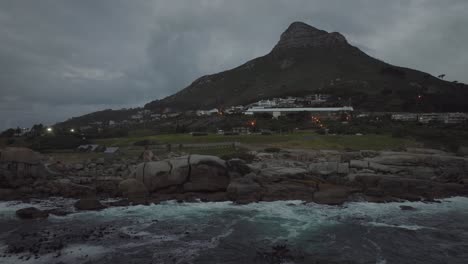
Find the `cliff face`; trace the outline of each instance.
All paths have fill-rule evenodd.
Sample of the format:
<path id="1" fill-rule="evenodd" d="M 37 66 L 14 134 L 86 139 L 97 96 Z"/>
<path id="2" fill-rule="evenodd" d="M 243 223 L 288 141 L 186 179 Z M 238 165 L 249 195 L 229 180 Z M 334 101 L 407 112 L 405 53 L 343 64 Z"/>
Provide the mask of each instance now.
<path id="1" fill-rule="evenodd" d="M 301 22 L 293 22 L 288 28 L 281 36 L 279 41 L 273 49 L 273 53 L 275 51 L 296 48 L 338 47 L 342 47 L 349 45 L 345 37 L 339 33 L 336 32 L 330 33 L 323 31 Z"/>

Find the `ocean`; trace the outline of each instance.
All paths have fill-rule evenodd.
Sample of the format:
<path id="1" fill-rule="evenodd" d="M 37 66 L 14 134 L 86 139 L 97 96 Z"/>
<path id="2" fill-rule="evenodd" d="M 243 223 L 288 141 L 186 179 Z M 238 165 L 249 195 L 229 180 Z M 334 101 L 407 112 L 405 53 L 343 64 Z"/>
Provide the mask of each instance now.
<path id="1" fill-rule="evenodd" d="M 402 263 L 459 263 L 468 264 L 468 198 L 454 197 L 434 203 L 409 202 L 378 204 L 363 202 L 348 203 L 342 206 L 330 206 L 304 203 L 300 201 L 263 202 L 244 205 L 238 205 L 228 202 L 204 203 L 184 203 L 170 202 L 146 206 L 114 207 L 95 212 L 79 212 L 63 216 L 54 216 L 41 220 L 21 220 L 16 218 L 15 210 L 32 206 L 45 209 L 59 206 L 73 211 L 74 200 L 65 199 L 37 200 L 29 203 L 15 202 L 0 202 L 0 263 L 41 263 L 45 264 L 82 263 L 124 264 L 141 263 L 372 263 L 379 264 Z M 399 206 L 410 206 L 412 210 L 402 210 Z"/>

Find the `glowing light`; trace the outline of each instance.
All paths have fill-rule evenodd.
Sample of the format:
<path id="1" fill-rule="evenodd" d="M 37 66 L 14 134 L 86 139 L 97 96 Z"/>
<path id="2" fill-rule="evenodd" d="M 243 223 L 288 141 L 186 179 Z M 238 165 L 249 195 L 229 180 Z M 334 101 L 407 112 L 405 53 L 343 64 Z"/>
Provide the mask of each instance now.
<path id="1" fill-rule="evenodd" d="M 73 133 L 76 131 L 72 128 L 71 130 L 70 128 L 70 132 Z"/>
<path id="2" fill-rule="evenodd" d="M 48 127 L 47 130 L 47 132 L 52 132 L 54 130 L 50 127 Z"/>

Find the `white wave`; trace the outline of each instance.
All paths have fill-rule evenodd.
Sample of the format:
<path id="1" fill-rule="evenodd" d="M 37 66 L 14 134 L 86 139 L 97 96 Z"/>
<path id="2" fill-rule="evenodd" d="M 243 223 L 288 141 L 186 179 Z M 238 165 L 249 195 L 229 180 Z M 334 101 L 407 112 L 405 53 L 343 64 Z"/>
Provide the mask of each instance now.
<path id="1" fill-rule="evenodd" d="M 60 251 L 60 254 L 56 253 L 52 253 L 38 256 L 38 259 L 33 255 L 28 253 L 12 255 L 8 256 L 6 252 L 5 254 L 6 246 L 4 245 L 0 245 L 0 253 L 7 255 L 7 257 L 0 258 L 0 263 L 30 264 L 39 264 L 62 263 L 72 264 L 79 263 L 93 263 L 101 257 L 107 254 L 113 250 L 105 247 L 100 246 L 96 246 L 84 244 L 74 244 L 66 247 Z"/>
<path id="2" fill-rule="evenodd" d="M 425 229 L 433 229 L 435 228 L 416 225 L 403 225 L 391 224 L 376 222 L 369 222 L 364 225 L 378 227 L 380 227 L 397 228 L 414 231 Z"/>

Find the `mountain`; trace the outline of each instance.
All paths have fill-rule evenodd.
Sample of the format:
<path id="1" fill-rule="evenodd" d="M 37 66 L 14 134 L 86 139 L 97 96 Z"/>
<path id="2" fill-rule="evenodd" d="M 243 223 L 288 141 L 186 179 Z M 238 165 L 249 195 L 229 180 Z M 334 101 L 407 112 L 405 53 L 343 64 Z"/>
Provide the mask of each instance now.
<path id="1" fill-rule="evenodd" d="M 236 105 L 244 105 L 262 99 L 289 96 L 298 96 L 316 93 L 331 94 L 353 104 L 357 109 L 371 111 L 468 111 L 468 86 L 463 84 L 448 82 L 419 71 L 392 65 L 371 57 L 356 47 L 350 45 L 344 36 L 336 32 L 329 33 L 301 22 L 293 22 L 281 36 L 279 41 L 267 55 L 252 60 L 236 68 L 216 74 L 201 77 L 184 89 L 171 96 L 146 104 L 144 108 L 159 111 L 166 109 L 181 110 L 208 109 L 216 107 L 221 108 Z"/>

